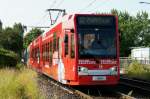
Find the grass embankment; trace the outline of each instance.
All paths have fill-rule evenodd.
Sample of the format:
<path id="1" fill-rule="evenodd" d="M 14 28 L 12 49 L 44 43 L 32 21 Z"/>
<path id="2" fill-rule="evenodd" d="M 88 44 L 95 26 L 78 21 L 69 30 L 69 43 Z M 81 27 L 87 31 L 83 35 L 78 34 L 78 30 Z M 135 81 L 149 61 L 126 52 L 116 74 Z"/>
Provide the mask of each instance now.
<path id="1" fill-rule="evenodd" d="M 127 75 L 130 77 L 134 77 L 147 80 L 150 80 L 150 65 L 145 65 L 138 63 L 140 62 L 135 61 L 131 63 L 127 69 Z"/>
<path id="2" fill-rule="evenodd" d="M 16 70 L 14 69 L 10 69 L 6 68 L 8 69 L 0 69 L 0 99 L 42 99 L 44 98 L 40 95 L 36 79 L 37 75 L 34 71 L 27 69 Z"/>

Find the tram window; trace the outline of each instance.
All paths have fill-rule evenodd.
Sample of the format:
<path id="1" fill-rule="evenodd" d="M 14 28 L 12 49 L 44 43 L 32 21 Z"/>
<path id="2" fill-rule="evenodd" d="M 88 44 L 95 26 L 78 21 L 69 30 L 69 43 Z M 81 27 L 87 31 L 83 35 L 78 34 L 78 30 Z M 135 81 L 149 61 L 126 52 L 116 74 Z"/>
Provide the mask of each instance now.
<path id="1" fill-rule="evenodd" d="M 33 59 L 34 55 L 34 50 L 32 48 L 32 52 L 31 56 Z"/>
<path id="2" fill-rule="evenodd" d="M 42 57 L 44 61 L 44 44 L 42 47 Z"/>
<path id="3" fill-rule="evenodd" d="M 40 58 L 40 51 L 38 47 L 37 52 L 37 57 Z"/>
<path id="4" fill-rule="evenodd" d="M 33 49 L 33 59 L 35 59 L 35 49 Z"/>
<path id="5" fill-rule="evenodd" d="M 37 49 L 37 60 L 38 64 L 40 60 L 40 51 L 38 47 Z"/>
<path id="6" fill-rule="evenodd" d="M 68 43 L 68 36 L 69 35 L 65 34 L 64 43 Z"/>
<path id="7" fill-rule="evenodd" d="M 45 59 L 47 62 L 47 42 L 45 45 Z"/>
<path id="8" fill-rule="evenodd" d="M 47 61 L 49 61 L 49 43 L 47 43 Z"/>
<path id="9" fill-rule="evenodd" d="M 42 57 L 44 60 L 44 46 L 42 44 Z"/>
<path id="10" fill-rule="evenodd" d="M 45 59 L 45 55 L 44 44 L 43 47 L 43 61 Z"/>
<path id="11" fill-rule="evenodd" d="M 45 45 L 43 45 L 43 60 L 45 60 L 45 47 L 44 49 Z"/>
<path id="12" fill-rule="evenodd" d="M 48 51 L 47 56 L 48 60 L 46 61 L 49 61 L 49 57 L 50 49 L 49 42 L 47 46 L 48 46 Z"/>
<path id="13" fill-rule="evenodd" d="M 46 56 L 45 58 L 46 55 L 45 56 L 46 49 L 45 43 L 44 45 L 44 62 L 46 60 Z"/>
<path id="14" fill-rule="evenodd" d="M 34 58 L 34 50 L 33 48 L 32 55 L 33 60 Z"/>
<path id="15" fill-rule="evenodd" d="M 38 57 L 38 48 L 36 48 L 36 60 Z"/>
<path id="16" fill-rule="evenodd" d="M 35 61 L 37 58 L 37 48 L 35 48 Z"/>
<path id="17" fill-rule="evenodd" d="M 47 54 L 46 56 L 47 52 L 47 44 L 45 44 L 45 62 L 47 59 Z"/>
<path id="18" fill-rule="evenodd" d="M 47 61 L 47 44 L 45 44 L 45 61 Z"/>
<path id="19" fill-rule="evenodd" d="M 57 51 L 59 51 L 59 38 L 57 38 Z"/>
<path id="20" fill-rule="evenodd" d="M 48 61 L 48 42 L 46 45 L 46 61 Z"/>
<path id="21" fill-rule="evenodd" d="M 34 50 L 32 48 L 32 52 L 31 56 L 33 59 L 34 55 Z"/>
<path id="22" fill-rule="evenodd" d="M 65 56 L 68 55 L 68 36 L 69 35 L 65 34 L 64 43 L 65 41 Z"/>
<path id="23" fill-rule="evenodd" d="M 56 49 L 57 37 L 56 33 L 54 33 L 53 38 L 53 50 L 56 51 Z"/>
<path id="24" fill-rule="evenodd" d="M 37 49 L 35 47 L 35 61 L 37 57 Z"/>
<path id="25" fill-rule="evenodd" d="M 35 58 L 37 61 L 37 48 L 35 48 Z"/>
<path id="26" fill-rule="evenodd" d="M 75 56 L 75 45 L 74 38 L 74 34 L 71 34 L 71 51 L 70 55 L 71 53 L 71 58 L 74 58 Z"/>
<path id="27" fill-rule="evenodd" d="M 52 48 L 52 42 L 50 42 L 50 43 L 49 47 L 50 45 L 49 57 L 50 58 L 49 60 L 50 66 L 52 63 L 52 53 L 53 55 Z"/>
<path id="28" fill-rule="evenodd" d="M 33 58 L 33 48 L 31 51 L 30 58 Z"/>
<path id="29" fill-rule="evenodd" d="M 39 48 L 35 48 L 35 58 L 37 61 L 39 57 L 40 59 L 40 55 Z"/>
<path id="30" fill-rule="evenodd" d="M 33 58 L 34 60 L 34 55 L 35 51 L 33 48 Z"/>

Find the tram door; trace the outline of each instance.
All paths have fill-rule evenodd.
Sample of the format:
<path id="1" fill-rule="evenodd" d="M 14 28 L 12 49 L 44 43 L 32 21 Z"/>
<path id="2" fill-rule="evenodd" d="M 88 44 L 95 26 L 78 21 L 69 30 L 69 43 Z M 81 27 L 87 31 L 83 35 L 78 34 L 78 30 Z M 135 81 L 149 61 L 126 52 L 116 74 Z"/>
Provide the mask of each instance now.
<path id="1" fill-rule="evenodd" d="M 71 80 L 75 80 L 75 73 L 76 75 L 75 66 L 75 41 L 74 37 L 75 39 L 74 34 L 75 36 L 74 32 L 69 31 L 71 30 L 67 30 L 65 31 L 64 44 L 64 59 L 65 71 L 66 79 Z"/>

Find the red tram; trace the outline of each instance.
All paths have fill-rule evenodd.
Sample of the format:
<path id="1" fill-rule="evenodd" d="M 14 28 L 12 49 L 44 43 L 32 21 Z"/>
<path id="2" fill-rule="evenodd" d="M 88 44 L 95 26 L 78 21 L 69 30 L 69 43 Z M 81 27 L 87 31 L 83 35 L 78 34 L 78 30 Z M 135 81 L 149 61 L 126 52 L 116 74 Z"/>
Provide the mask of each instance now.
<path id="1" fill-rule="evenodd" d="M 57 21 L 49 30 L 48 32 L 44 33 L 37 38 L 29 45 L 28 50 L 29 54 L 28 63 L 29 66 L 39 71 L 60 82 L 64 84 L 73 85 L 116 85 L 120 77 L 119 70 L 119 40 L 118 25 L 118 21 L 117 17 L 113 15 L 95 14 L 74 14 L 70 15 L 65 15 L 62 19 Z"/>

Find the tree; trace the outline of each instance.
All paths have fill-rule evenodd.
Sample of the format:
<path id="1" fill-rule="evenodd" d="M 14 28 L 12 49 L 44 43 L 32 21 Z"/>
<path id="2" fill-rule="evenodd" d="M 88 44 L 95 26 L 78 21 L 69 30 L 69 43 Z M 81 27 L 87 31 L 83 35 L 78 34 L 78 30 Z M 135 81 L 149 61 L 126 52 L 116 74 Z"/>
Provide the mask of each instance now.
<path id="1" fill-rule="evenodd" d="M 18 47 L 18 50 L 16 50 L 19 55 L 21 56 L 22 55 L 23 45 L 23 40 L 24 26 L 20 23 L 16 23 L 13 25 L 13 29 L 15 36 L 16 34 L 16 44 L 18 45 L 17 49 Z"/>
<path id="2" fill-rule="evenodd" d="M 29 32 L 25 37 L 24 40 L 24 44 L 23 45 L 25 50 L 31 42 L 45 31 L 42 30 L 37 28 L 34 28 L 30 31 Z"/>
<path id="3" fill-rule="evenodd" d="M 0 19 L 0 34 L 2 31 L 2 23 Z"/>
<path id="4" fill-rule="evenodd" d="M 17 34 L 23 38 L 24 28 L 24 26 L 20 23 L 15 23 L 13 26 L 13 28 L 14 32 L 19 33 Z"/>
<path id="5" fill-rule="evenodd" d="M 132 16 L 127 12 L 120 12 L 114 9 L 110 12 L 113 14 L 117 15 L 119 19 L 119 31 L 121 36 L 120 37 L 120 52 L 122 57 L 128 57 L 131 52 L 131 48 L 134 47 L 146 46 L 146 47 L 150 46 L 150 38 L 149 40 L 150 34 L 150 20 L 148 18 L 148 14 L 145 12 L 137 13 L 137 15 L 136 16 Z"/>
<path id="6" fill-rule="evenodd" d="M 13 51 L 18 54 L 19 58 L 21 58 L 21 55 L 23 47 L 23 38 L 20 33 L 23 33 L 23 29 L 21 23 L 17 24 L 16 22 L 13 27 L 14 28 L 8 27 L 7 27 L 4 29 L 3 30 L 1 34 L 0 32 L 0 43 L 1 47 L 7 50 L 9 50 Z"/>
<path id="7" fill-rule="evenodd" d="M 139 28 L 141 29 L 138 36 L 139 38 L 139 43 L 138 41 L 139 45 L 139 46 L 143 46 L 150 47 L 150 39 L 149 41 L 150 35 L 150 20 L 148 18 L 148 13 L 144 12 L 140 13 L 137 13 L 137 16 L 136 17 L 140 20 L 136 20 L 139 22 L 140 27 Z"/>

